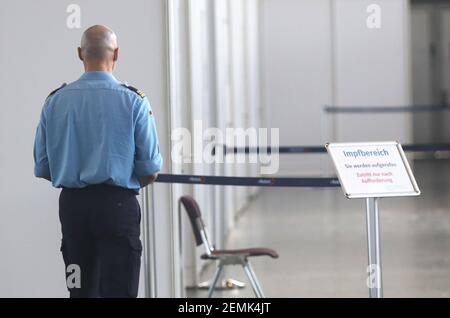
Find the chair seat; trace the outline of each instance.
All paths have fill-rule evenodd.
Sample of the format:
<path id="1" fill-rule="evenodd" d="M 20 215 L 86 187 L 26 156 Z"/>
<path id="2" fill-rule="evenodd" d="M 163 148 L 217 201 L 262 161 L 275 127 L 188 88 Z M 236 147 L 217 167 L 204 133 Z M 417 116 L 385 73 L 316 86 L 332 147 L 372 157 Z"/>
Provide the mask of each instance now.
<path id="1" fill-rule="evenodd" d="M 274 250 L 267 248 L 249 248 L 245 249 L 225 250 L 216 250 L 212 251 L 211 255 L 204 254 L 200 257 L 203 259 L 218 259 L 223 258 L 229 256 L 242 256 L 251 257 L 264 256 L 268 256 L 275 259 L 279 257 L 278 253 Z"/>

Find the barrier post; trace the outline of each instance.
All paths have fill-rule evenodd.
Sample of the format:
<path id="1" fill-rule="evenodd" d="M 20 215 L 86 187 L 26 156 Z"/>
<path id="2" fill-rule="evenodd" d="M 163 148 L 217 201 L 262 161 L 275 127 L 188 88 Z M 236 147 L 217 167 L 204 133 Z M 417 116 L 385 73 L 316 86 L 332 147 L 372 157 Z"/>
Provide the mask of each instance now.
<path id="1" fill-rule="evenodd" d="M 367 273 L 368 271 L 367 285 L 369 289 L 369 294 L 370 298 L 383 298 L 382 273 L 381 260 L 380 237 L 379 216 L 378 203 L 380 198 L 366 198 L 366 214 L 367 234 L 368 256 L 368 264 Z"/>

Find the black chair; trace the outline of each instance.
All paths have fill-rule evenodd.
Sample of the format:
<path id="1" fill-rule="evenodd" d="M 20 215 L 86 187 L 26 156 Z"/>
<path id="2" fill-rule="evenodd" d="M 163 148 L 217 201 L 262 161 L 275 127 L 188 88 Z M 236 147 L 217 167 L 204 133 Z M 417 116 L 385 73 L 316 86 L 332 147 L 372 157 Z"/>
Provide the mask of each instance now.
<path id="1" fill-rule="evenodd" d="M 241 265 L 243 268 L 251 284 L 256 297 L 260 298 L 264 297 L 263 291 L 254 271 L 253 271 L 248 258 L 260 256 L 268 256 L 275 259 L 279 257 L 276 251 L 266 248 L 251 248 L 231 250 L 216 250 L 210 242 L 208 236 L 206 228 L 201 216 L 201 212 L 198 204 L 192 196 L 184 196 L 180 198 L 179 203 L 183 205 L 189 217 L 191 223 L 197 246 L 204 245 L 206 251 L 207 252 L 200 257 L 204 260 L 211 260 L 218 261 L 218 266 L 211 285 L 208 292 L 208 298 L 212 297 L 213 292 L 223 270 L 224 266 L 235 265 Z"/>

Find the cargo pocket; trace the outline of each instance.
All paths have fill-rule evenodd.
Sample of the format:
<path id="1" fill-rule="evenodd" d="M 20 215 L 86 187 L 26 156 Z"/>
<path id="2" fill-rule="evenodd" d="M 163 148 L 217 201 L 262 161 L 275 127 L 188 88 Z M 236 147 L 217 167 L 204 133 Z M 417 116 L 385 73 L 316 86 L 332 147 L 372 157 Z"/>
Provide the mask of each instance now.
<path id="1" fill-rule="evenodd" d="M 139 284 L 140 268 L 141 262 L 142 248 L 142 244 L 139 236 L 129 236 L 128 240 L 130 247 L 129 261 L 130 267 L 129 293 L 129 296 L 134 298 L 137 297 Z"/>

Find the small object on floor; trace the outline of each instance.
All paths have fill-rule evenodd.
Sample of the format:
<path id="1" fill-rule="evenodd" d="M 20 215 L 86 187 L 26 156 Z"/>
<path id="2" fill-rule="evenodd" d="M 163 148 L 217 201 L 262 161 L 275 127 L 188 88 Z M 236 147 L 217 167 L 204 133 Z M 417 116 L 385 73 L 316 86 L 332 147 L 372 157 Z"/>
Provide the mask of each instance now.
<path id="1" fill-rule="evenodd" d="M 245 288 L 246 284 L 243 282 L 233 279 L 229 278 L 221 281 L 221 284 L 218 284 L 215 289 L 219 290 L 240 289 Z M 209 289 L 211 285 L 209 281 L 205 281 L 207 282 L 200 283 L 195 287 L 193 288 L 202 289 Z"/>

